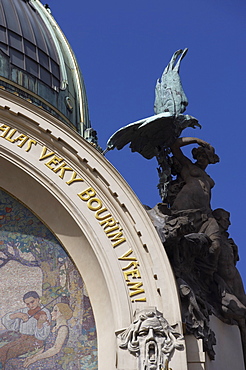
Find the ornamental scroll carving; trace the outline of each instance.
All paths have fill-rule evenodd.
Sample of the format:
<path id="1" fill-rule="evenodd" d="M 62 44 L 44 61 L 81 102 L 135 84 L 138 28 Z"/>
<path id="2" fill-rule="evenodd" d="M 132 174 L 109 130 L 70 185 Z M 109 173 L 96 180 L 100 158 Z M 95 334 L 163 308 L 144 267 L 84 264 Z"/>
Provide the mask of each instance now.
<path id="1" fill-rule="evenodd" d="M 122 349 L 127 349 L 130 353 L 138 358 L 138 370 L 169 370 L 169 361 L 175 350 L 181 350 L 184 348 L 183 341 L 183 336 L 172 327 L 158 310 L 152 306 L 136 313 L 133 323 L 123 332 L 119 335 L 120 343 L 119 347 Z"/>

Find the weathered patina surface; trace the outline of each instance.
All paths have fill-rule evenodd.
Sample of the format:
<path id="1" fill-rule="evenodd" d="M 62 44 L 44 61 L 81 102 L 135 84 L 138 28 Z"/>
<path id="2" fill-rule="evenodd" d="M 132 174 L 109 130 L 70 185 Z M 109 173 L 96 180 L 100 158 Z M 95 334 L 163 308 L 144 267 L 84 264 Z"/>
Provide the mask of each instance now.
<path id="1" fill-rule="evenodd" d="M 183 321 L 185 325 L 187 334 L 192 334 L 203 340 L 204 349 L 212 360 L 216 357 L 214 347 L 216 343 L 215 335 L 210 326 L 210 316 L 213 314 L 228 324 L 237 324 L 240 329 L 246 364 L 246 329 L 245 325 L 246 311 L 246 297 L 242 281 L 236 266 L 238 255 L 237 247 L 227 232 L 230 223 L 229 218 L 229 212 L 222 209 L 212 210 L 211 205 L 211 191 L 215 184 L 213 180 L 206 172 L 207 165 L 219 162 L 219 158 L 212 146 L 205 141 L 194 137 L 179 137 L 186 127 L 201 127 L 193 116 L 183 115 L 188 102 L 180 80 L 179 71 L 181 61 L 187 53 L 186 49 L 175 52 L 156 85 L 154 110 L 156 115 L 135 122 L 118 130 L 108 141 L 106 151 L 114 148 L 121 149 L 129 142 L 132 152 L 136 151 L 148 159 L 156 156 L 158 163 L 159 182 L 158 187 L 162 202 L 147 211 L 158 232 L 167 253 L 175 274 L 180 295 Z M 192 151 L 194 162 L 184 155 L 181 148 L 191 144 L 198 144 Z"/>

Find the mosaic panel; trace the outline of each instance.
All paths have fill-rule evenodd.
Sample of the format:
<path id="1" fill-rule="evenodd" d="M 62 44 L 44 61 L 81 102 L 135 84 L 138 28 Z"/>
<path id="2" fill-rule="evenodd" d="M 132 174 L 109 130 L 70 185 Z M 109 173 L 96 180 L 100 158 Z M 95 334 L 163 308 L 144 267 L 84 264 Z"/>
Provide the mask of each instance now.
<path id="1" fill-rule="evenodd" d="M 0 329 L 0 370 L 28 369 L 32 370 L 43 369 L 47 370 L 54 369 L 97 370 L 97 343 L 95 323 L 92 309 L 85 285 L 78 271 L 73 262 L 59 242 L 47 227 L 28 209 L 4 191 L 0 189 L 0 287 L 1 297 L 0 314 L 1 318 Z"/>

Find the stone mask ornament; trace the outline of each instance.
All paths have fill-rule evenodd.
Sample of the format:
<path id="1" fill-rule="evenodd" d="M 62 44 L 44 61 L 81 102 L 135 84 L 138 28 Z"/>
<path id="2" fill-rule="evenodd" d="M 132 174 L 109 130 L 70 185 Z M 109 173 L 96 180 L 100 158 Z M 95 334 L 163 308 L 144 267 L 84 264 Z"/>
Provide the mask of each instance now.
<path id="1" fill-rule="evenodd" d="M 129 352 L 138 358 L 138 370 L 164 370 L 168 369 L 169 360 L 175 349 L 180 350 L 184 348 L 182 340 L 184 339 L 181 334 L 176 331 L 173 327 L 171 327 L 161 313 L 154 308 L 149 308 L 138 312 L 134 321 L 124 332 L 120 334 L 120 339 L 121 341 L 120 348 L 124 349 L 128 349 Z"/>

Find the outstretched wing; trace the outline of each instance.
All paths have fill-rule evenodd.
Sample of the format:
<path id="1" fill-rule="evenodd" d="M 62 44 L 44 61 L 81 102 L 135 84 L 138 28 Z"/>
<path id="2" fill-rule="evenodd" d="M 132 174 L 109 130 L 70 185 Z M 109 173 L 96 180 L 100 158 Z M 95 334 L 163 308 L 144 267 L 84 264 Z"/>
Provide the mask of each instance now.
<path id="1" fill-rule="evenodd" d="M 192 127 L 199 126 L 198 122 L 194 117 L 186 115 L 180 115 L 176 117 L 171 116 L 168 112 L 165 112 L 130 124 L 120 129 L 113 134 L 108 141 L 106 151 L 116 148 L 121 149 L 130 142 L 131 152 L 137 152 L 144 156 L 147 160 L 153 158 L 156 154 L 156 150 L 161 147 L 170 147 L 179 136 L 184 128 L 189 126 Z"/>
<path id="2" fill-rule="evenodd" d="M 117 131 L 109 138 L 105 152 L 112 149 L 116 148 L 119 150 L 123 148 L 126 145 L 130 143 L 130 147 L 133 152 L 138 152 L 148 159 L 152 158 L 155 154 L 155 146 L 159 144 L 160 140 L 165 142 L 167 137 L 164 133 L 169 131 L 170 133 L 169 127 L 174 118 L 168 113 L 163 113 L 159 115 L 154 115 L 145 119 L 140 120 L 123 127 Z"/>
<path id="3" fill-rule="evenodd" d="M 150 159 L 156 155 L 158 150 L 163 147 L 166 148 L 170 147 L 179 136 L 184 128 L 199 126 L 198 122 L 194 117 L 181 114 L 185 111 L 188 101 L 183 90 L 179 74 L 179 70 L 181 61 L 189 50 L 187 48 L 183 50 L 179 50 L 174 53 L 169 63 L 165 69 L 161 78 L 157 81 L 156 90 L 155 104 L 154 108 L 156 115 L 132 123 L 116 131 L 110 138 L 107 143 L 107 147 L 104 153 L 114 148 L 121 149 L 130 142 L 130 147 L 133 152 L 138 152 L 146 158 Z"/>
<path id="4" fill-rule="evenodd" d="M 142 120 L 137 121 L 121 128 L 114 133 L 108 140 L 107 143 L 107 147 L 105 151 L 111 150 L 115 148 L 119 150 L 123 148 L 126 145 L 131 142 L 132 139 L 135 135 L 138 128 L 146 119 L 142 119 Z"/>

